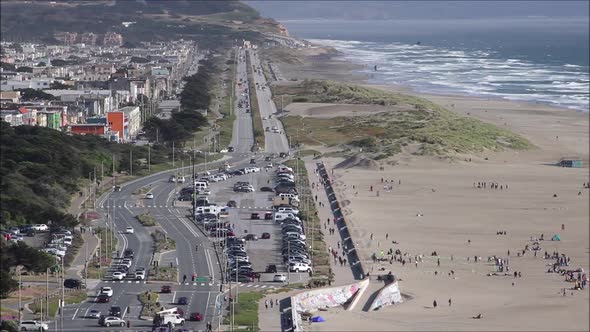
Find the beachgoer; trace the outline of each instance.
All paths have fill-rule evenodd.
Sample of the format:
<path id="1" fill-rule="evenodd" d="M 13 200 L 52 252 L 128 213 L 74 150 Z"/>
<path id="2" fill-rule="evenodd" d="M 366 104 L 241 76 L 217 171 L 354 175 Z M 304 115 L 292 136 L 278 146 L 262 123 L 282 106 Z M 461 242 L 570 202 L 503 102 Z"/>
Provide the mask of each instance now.
<path id="1" fill-rule="evenodd" d="M 436 308 L 437 306 L 437 302 L 435 299 L 433 302 L 433 308 Z"/>
<path id="2" fill-rule="evenodd" d="M 450 297 L 448 301 L 449 306 L 451 306 L 452 305 L 452 301 Z"/>

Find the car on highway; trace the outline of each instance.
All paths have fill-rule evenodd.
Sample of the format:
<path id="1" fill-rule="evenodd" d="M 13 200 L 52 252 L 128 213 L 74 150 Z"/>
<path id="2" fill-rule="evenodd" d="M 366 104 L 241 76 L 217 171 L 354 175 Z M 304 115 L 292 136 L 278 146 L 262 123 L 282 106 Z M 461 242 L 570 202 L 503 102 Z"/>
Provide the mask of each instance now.
<path id="1" fill-rule="evenodd" d="M 95 309 L 91 309 L 86 316 L 88 318 L 99 319 L 101 316 L 101 311 Z"/>
<path id="2" fill-rule="evenodd" d="M 237 206 L 237 202 L 235 200 L 231 200 L 227 202 L 227 206 L 230 208 L 236 208 Z"/>
<path id="3" fill-rule="evenodd" d="M 229 151 L 227 152 L 233 152 L 236 150 L 234 148 L 230 146 L 230 148 L 229 146 L 227 150 Z"/>
<path id="4" fill-rule="evenodd" d="M 98 296 L 97 295 L 95 302 L 98 303 L 109 303 L 110 301 L 110 297 L 108 295 L 102 294 Z"/>
<path id="5" fill-rule="evenodd" d="M 187 305 L 188 303 L 188 298 L 186 297 L 179 297 L 178 300 L 177 304 L 180 305 Z"/>
<path id="6" fill-rule="evenodd" d="M 202 321 L 203 317 L 201 313 L 197 312 L 194 312 L 190 314 L 190 316 L 189 320 L 194 321 Z"/>
<path id="7" fill-rule="evenodd" d="M 146 194 L 145 198 L 148 199 L 154 199 L 154 195 L 153 193 L 149 193 L 147 194 Z"/>
<path id="8" fill-rule="evenodd" d="M 134 256 L 134 251 L 131 249 L 126 249 L 123 254 L 123 257 L 126 258 L 131 258 L 131 260 Z"/>
<path id="9" fill-rule="evenodd" d="M 172 292 L 171 287 L 172 286 L 167 285 L 163 285 L 161 288 L 161 293 L 170 293 Z"/>
<path id="10" fill-rule="evenodd" d="M 136 271 L 135 274 L 135 279 L 138 280 L 144 280 L 145 278 L 145 271 Z"/>
<path id="11" fill-rule="evenodd" d="M 19 325 L 19 330 L 22 331 L 48 331 L 49 327 L 48 324 L 43 323 L 35 320 L 24 320 L 26 321 L 21 321 Z"/>
<path id="12" fill-rule="evenodd" d="M 258 239 L 257 235 L 253 234 L 248 234 L 243 238 L 247 241 L 257 241 Z"/>
<path id="13" fill-rule="evenodd" d="M 122 315 L 122 310 L 120 306 L 111 306 L 111 309 L 110 307 L 108 316 L 121 317 Z"/>
<path id="14" fill-rule="evenodd" d="M 118 192 L 120 192 L 122 188 L 120 187 L 122 186 L 117 185 L 113 187 L 113 191 Z"/>
<path id="15" fill-rule="evenodd" d="M 265 232 L 261 234 L 261 239 L 269 239 L 271 238 L 271 234 L 267 232 Z"/>
<path id="16" fill-rule="evenodd" d="M 251 282 L 254 280 L 253 277 L 250 276 L 245 274 L 236 274 L 232 272 L 232 274 L 230 274 L 229 278 L 231 281 L 244 282 Z"/>
<path id="17" fill-rule="evenodd" d="M 286 282 L 287 278 L 284 274 L 275 274 L 273 277 L 273 281 L 276 282 Z"/>
<path id="18" fill-rule="evenodd" d="M 113 296 L 113 289 L 110 287 L 108 287 L 104 286 L 106 287 L 101 287 L 100 292 L 99 294 L 102 295 L 104 295 L 103 294 L 108 296 L 111 297 Z"/>
<path id="19" fill-rule="evenodd" d="M 173 176 L 170 176 L 169 181 L 170 183 L 174 183 L 176 182 L 176 178 L 173 174 Z"/>
<path id="20" fill-rule="evenodd" d="M 122 279 L 126 276 L 120 271 L 115 271 L 117 272 L 113 272 L 112 277 L 113 280 L 124 280 Z"/>
<path id="21" fill-rule="evenodd" d="M 107 316 L 102 319 L 99 320 L 99 325 L 102 326 L 108 327 L 113 326 L 118 326 L 122 327 L 126 326 L 126 322 L 122 319 L 118 317 Z"/>
<path id="22" fill-rule="evenodd" d="M 134 231 L 133 227 L 126 227 L 125 232 L 125 233 L 129 234 L 133 234 L 134 232 Z"/>

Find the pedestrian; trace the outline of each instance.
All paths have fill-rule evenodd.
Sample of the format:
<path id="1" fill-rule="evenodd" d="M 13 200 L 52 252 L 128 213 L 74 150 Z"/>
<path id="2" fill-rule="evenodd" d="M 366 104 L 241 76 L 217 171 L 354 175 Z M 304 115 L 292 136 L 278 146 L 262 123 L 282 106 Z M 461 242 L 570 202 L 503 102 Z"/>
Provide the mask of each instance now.
<path id="1" fill-rule="evenodd" d="M 370 239 L 373 240 L 373 233 L 370 234 Z"/>
<path id="2" fill-rule="evenodd" d="M 274 304 L 273 300 L 271 298 L 270 303 L 271 310 L 273 308 Z"/>
<path id="3" fill-rule="evenodd" d="M 187 278 L 186 273 L 183 277 L 183 283 L 185 283 Z"/>
<path id="4" fill-rule="evenodd" d="M 386 233 L 386 240 L 388 240 L 388 233 Z"/>
<path id="5" fill-rule="evenodd" d="M 265 308 L 268 309 L 268 300 L 265 300 Z"/>
<path id="6" fill-rule="evenodd" d="M 440 260 L 438 257 L 437 262 L 437 266 L 440 267 Z"/>
<path id="7" fill-rule="evenodd" d="M 437 302 L 435 299 L 433 302 L 433 308 L 436 308 L 437 306 Z"/>
<path id="8" fill-rule="evenodd" d="M 127 320 L 127 328 L 130 328 L 131 325 L 129 320 Z"/>

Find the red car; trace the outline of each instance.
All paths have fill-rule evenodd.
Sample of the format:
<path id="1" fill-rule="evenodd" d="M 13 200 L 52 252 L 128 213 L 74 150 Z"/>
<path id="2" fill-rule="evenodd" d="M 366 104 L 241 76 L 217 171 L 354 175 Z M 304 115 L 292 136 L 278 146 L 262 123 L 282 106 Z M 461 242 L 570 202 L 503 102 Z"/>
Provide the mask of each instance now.
<path id="1" fill-rule="evenodd" d="M 171 290 L 171 286 L 165 285 L 161 287 L 161 293 L 169 293 L 173 292 Z"/>
<path id="2" fill-rule="evenodd" d="M 96 298 L 96 302 L 99 303 L 108 303 L 110 302 L 110 298 L 109 296 L 105 294 L 101 294 Z"/>
<path id="3" fill-rule="evenodd" d="M 202 321 L 203 317 L 201 313 L 197 312 L 193 312 L 195 313 L 191 313 L 190 318 L 191 321 Z"/>
<path id="4" fill-rule="evenodd" d="M 259 220 L 260 218 L 259 213 L 251 213 L 251 218 L 249 219 L 255 220 Z"/>
<path id="5" fill-rule="evenodd" d="M 179 315 L 180 317 L 184 318 L 184 311 L 182 309 L 178 308 L 177 309 L 174 313 Z"/>

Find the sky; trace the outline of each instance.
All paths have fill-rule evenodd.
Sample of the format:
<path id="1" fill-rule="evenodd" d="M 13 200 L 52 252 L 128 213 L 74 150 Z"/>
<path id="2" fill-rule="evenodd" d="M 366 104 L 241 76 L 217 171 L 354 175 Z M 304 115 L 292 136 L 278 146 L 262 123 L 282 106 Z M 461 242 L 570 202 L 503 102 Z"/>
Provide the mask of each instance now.
<path id="1" fill-rule="evenodd" d="M 279 20 L 300 19 L 386 19 L 467 19 L 521 17 L 579 17 L 588 18 L 590 9 L 590 0 L 572 1 L 490 1 L 484 0 L 462 1 L 371 1 L 367 0 L 347 1 L 293 1 L 249 0 L 244 2 L 258 10 L 262 16 L 269 17 Z"/>

